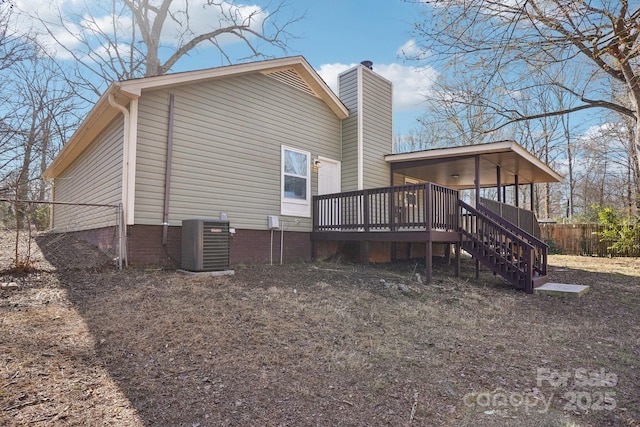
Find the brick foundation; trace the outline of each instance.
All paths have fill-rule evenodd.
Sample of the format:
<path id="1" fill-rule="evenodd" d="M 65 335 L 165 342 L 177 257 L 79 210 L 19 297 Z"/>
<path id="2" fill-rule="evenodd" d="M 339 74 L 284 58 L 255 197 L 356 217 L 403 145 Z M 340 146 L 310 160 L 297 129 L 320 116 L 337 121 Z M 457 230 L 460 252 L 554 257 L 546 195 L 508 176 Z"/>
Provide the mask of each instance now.
<path id="1" fill-rule="evenodd" d="M 128 226 L 128 257 L 130 265 L 139 266 L 157 266 L 169 268 L 179 268 L 180 264 L 181 242 L 181 227 L 168 227 L 167 242 L 166 248 L 162 246 L 163 226 L 139 225 Z"/>
<path id="2" fill-rule="evenodd" d="M 260 264 L 269 263 L 271 259 L 271 232 L 258 230 L 237 230 L 235 235 L 231 239 L 231 264 Z M 307 262 L 311 260 L 311 246 L 310 233 L 298 232 L 285 232 L 283 242 L 283 262 Z M 280 263 L 281 232 L 274 229 L 273 236 L 273 263 Z"/>
<path id="3" fill-rule="evenodd" d="M 173 226 L 168 228 L 168 244 L 163 248 L 162 242 L 162 226 L 136 225 L 128 227 L 129 239 L 129 265 L 155 265 L 170 268 L 180 268 L 181 252 L 182 228 Z M 264 230 L 245 230 L 237 229 L 230 239 L 230 264 L 265 264 L 271 261 L 271 232 Z M 284 231 L 283 262 L 307 262 L 311 260 L 311 244 L 309 233 Z M 273 263 L 280 263 L 280 250 L 281 234 L 276 229 L 273 233 Z"/>
<path id="4" fill-rule="evenodd" d="M 181 251 L 182 227 L 172 226 L 168 228 L 167 246 L 162 246 L 162 226 L 135 225 L 128 227 L 128 244 L 129 264 L 135 266 L 157 266 L 167 268 L 179 268 L 181 264 Z M 426 252 L 424 243 L 418 242 L 411 243 L 369 242 L 369 260 L 365 259 L 365 242 L 351 242 L 317 241 L 315 249 L 315 258 L 321 260 L 337 257 L 350 262 L 364 262 L 385 263 L 397 260 L 424 258 Z M 230 239 L 230 266 L 241 264 L 268 264 L 272 260 L 275 265 L 280 263 L 281 234 L 279 230 L 273 231 L 273 244 L 271 240 L 272 232 L 264 230 L 245 230 L 237 229 Z M 283 262 L 287 263 L 298 262 L 309 262 L 312 258 L 312 244 L 309 233 L 284 231 Z M 77 238 L 85 240 L 106 252 L 114 252 L 117 245 L 117 230 L 113 227 L 84 231 L 73 233 Z M 445 256 L 445 244 L 433 243 L 433 256 Z"/>

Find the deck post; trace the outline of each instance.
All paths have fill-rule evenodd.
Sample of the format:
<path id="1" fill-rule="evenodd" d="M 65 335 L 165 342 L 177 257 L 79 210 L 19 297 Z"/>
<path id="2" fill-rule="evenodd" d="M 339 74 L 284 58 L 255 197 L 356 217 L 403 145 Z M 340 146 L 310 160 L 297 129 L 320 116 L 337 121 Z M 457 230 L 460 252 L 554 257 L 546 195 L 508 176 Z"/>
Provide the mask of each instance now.
<path id="1" fill-rule="evenodd" d="M 370 253 L 369 242 L 370 241 L 366 240 L 364 242 L 364 249 L 365 255 L 364 253 L 365 259 L 366 260 L 364 260 L 366 264 L 369 264 L 370 260 Z"/>
<path id="2" fill-rule="evenodd" d="M 475 263 L 475 276 L 476 280 L 479 280 L 480 276 L 480 263 L 477 257 L 476 256 Z"/>
<path id="3" fill-rule="evenodd" d="M 431 283 L 432 279 L 432 270 L 433 266 L 432 259 L 432 242 L 430 238 L 426 241 L 425 260 L 426 267 L 425 270 L 425 284 Z"/>
<path id="4" fill-rule="evenodd" d="M 461 242 L 456 242 L 455 245 L 456 250 L 455 267 L 455 277 L 460 277 L 461 257 Z"/>

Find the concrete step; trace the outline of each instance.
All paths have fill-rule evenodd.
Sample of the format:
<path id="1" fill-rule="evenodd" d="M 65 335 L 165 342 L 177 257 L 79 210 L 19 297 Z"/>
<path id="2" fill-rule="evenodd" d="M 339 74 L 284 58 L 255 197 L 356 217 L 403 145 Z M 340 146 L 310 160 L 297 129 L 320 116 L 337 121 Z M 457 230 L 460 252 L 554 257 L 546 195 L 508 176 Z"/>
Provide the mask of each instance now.
<path id="1" fill-rule="evenodd" d="M 563 297 L 576 298 L 580 297 L 585 294 L 589 291 L 589 286 L 584 285 L 570 284 L 554 283 L 550 282 L 535 288 L 534 291 L 537 294 L 541 294 L 546 295 Z"/>

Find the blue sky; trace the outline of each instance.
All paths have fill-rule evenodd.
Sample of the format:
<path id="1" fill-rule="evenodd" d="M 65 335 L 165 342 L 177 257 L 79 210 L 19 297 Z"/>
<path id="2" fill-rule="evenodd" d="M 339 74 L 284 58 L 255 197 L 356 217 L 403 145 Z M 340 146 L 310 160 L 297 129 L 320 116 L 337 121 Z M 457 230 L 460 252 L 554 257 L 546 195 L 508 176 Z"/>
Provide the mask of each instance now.
<path id="1" fill-rule="evenodd" d="M 411 41 L 410 31 L 422 8 L 413 3 L 396 0 L 296 0 L 294 4 L 296 10 L 305 12 L 305 19 L 294 28 L 299 37 L 291 42 L 292 53 L 302 54 L 334 90 L 338 73 L 364 60 L 371 60 L 374 64 L 374 70 L 394 83 L 394 134 L 404 133 L 416 126 L 416 118 L 421 114 L 423 95 L 429 88 L 436 75 L 435 71 L 428 66 L 405 62 L 399 56 L 400 50 Z"/>
<path id="2" fill-rule="evenodd" d="M 291 39 L 286 54 L 275 48 L 265 48 L 265 52 L 273 56 L 303 55 L 318 72 L 331 88 L 335 90 L 338 74 L 365 59 L 373 61 L 375 70 L 394 84 L 394 135 L 405 133 L 417 125 L 416 119 L 421 113 L 423 99 L 437 73 L 427 65 L 405 63 L 399 56 L 399 51 L 411 41 L 410 32 L 421 8 L 415 4 L 398 0 L 288 0 L 288 6 L 277 19 L 282 22 L 292 15 L 305 17 L 288 29 L 296 37 Z M 19 9 L 40 17 L 49 22 L 58 22 L 58 11 L 62 11 L 66 18 L 78 24 L 71 28 L 80 31 L 83 17 L 90 10 L 103 30 L 107 33 L 111 30 L 109 1 L 83 0 L 14 0 Z M 225 64 L 221 55 L 212 48 L 201 47 L 194 54 L 180 60 L 173 68 L 173 72 L 214 67 Z M 207 0 L 188 0 L 192 14 L 191 22 L 196 31 L 211 27 L 217 20 L 214 9 L 201 7 Z M 235 4 L 245 6 L 249 10 L 256 7 L 269 8 L 277 4 L 278 0 L 239 0 Z M 57 37 L 73 49 L 77 41 L 61 29 Z M 175 39 L 171 34 L 177 30 L 169 28 L 161 43 L 170 46 Z M 122 34 L 129 34 L 130 20 L 120 19 L 119 25 L 124 29 Z M 56 54 L 62 59 L 71 59 L 71 55 L 58 47 Z M 230 43 L 223 47 L 232 53 L 242 43 Z M 37 25 L 36 19 L 20 23 L 21 27 Z M 173 0 L 172 8 L 181 8 L 184 0 Z M 237 58 L 247 55 L 247 50 L 238 53 Z"/>
<path id="3" fill-rule="evenodd" d="M 296 15 L 304 15 L 304 19 L 290 28 L 296 37 L 290 41 L 288 55 L 303 55 L 332 89 L 336 91 L 337 75 L 365 59 L 374 62 L 374 70 L 392 82 L 394 87 L 394 135 L 403 134 L 417 126 L 416 118 L 422 114 L 421 102 L 437 74 L 429 65 L 407 62 L 401 58 L 400 52 L 411 44 L 411 29 L 422 8 L 413 3 L 395 0 L 294 0 L 289 3 Z M 178 64 L 175 71 L 210 67 L 212 62 L 195 56 Z M 268 1 L 253 2 L 261 6 L 268 5 Z M 274 49 L 273 54 L 286 55 Z"/>
<path id="4" fill-rule="evenodd" d="M 314 67 L 319 68 L 322 64 L 339 62 L 343 63 L 358 62 L 365 59 L 371 60 L 375 63 L 389 64 L 397 61 L 397 50 L 410 39 L 410 32 L 417 10 L 416 5 L 398 0 L 373 0 L 369 1 L 345 0 L 327 0 L 323 1 L 297 0 L 294 7 L 299 10 L 306 10 L 306 18 L 298 26 L 301 38 L 295 41 L 293 48 L 304 54 Z"/>

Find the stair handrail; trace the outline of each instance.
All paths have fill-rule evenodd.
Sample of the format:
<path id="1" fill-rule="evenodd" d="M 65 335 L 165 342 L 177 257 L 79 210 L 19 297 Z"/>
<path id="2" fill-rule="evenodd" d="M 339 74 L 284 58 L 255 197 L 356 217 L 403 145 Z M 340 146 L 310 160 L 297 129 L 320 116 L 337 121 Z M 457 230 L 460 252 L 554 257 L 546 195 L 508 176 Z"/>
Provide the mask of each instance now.
<path id="1" fill-rule="evenodd" d="M 492 219 L 511 231 L 528 240 L 530 244 L 534 247 L 534 254 L 539 251 L 540 253 L 540 265 L 534 265 L 534 269 L 539 273 L 543 275 L 547 275 L 547 266 L 548 244 L 527 232 L 511 222 L 503 218 L 485 206 L 480 203 L 478 206 L 477 210 L 492 218 Z"/>
<path id="2" fill-rule="evenodd" d="M 527 239 L 535 246 L 543 246 L 548 248 L 548 244 L 521 228 L 497 214 L 485 206 L 480 203 L 476 209 L 488 216 L 505 227 Z"/>
<path id="3" fill-rule="evenodd" d="M 496 221 L 488 215 L 463 201 L 459 200 L 460 205 L 472 213 L 479 216 L 493 224 L 498 226 L 508 233 L 508 235 L 515 240 L 532 249 L 536 249 L 534 245 L 523 238 L 506 226 L 505 226 L 498 221 Z M 461 231 L 466 234 L 472 234 L 467 232 L 460 227 Z"/>
<path id="4" fill-rule="evenodd" d="M 536 247 L 525 239 L 512 231 L 510 228 L 505 226 L 488 215 L 459 199 L 459 206 L 467 211 L 498 229 L 507 237 L 524 248 L 525 257 L 518 257 L 523 264 L 524 268 L 518 266 L 518 270 L 524 275 L 524 291 L 528 293 L 533 293 L 533 272 L 535 269 L 535 264 L 534 255 Z M 471 231 L 464 229 L 461 225 L 460 229 L 462 234 L 471 237 L 486 247 L 491 247 L 480 239 Z M 503 259 L 508 259 L 499 252 L 496 253 Z M 515 284 L 512 280 L 500 273 L 505 278 Z M 480 259 L 484 259 L 478 255 Z"/>

